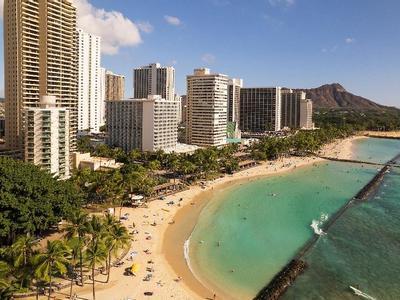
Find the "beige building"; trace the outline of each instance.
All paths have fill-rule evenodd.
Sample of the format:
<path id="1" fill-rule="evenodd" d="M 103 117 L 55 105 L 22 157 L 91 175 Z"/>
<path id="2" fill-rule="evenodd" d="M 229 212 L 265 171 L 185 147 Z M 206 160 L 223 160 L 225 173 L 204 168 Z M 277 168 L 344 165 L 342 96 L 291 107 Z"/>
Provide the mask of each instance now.
<path id="1" fill-rule="evenodd" d="M 218 146 L 226 144 L 227 126 L 228 81 L 228 76 L 220 74 L 211 74 L 209 69 L 204 68 L 195 70 L 193 75 L 187 76 L 187 112 L 186 137 L 187 143 L 199 146 Z"/>
<path id="2" fill-rule="evenodd" d="M 69 148 L 69 110 L 56 107 L 56 98 L 53 96 L 42 96 L 40 102 L 39 107 L 33 108 L 26 108 L 25 112 L 26 118 L 25 135 L 25 161 L 36 165 L 62 179 L 68 178 L 70 166 Z"/>
<path id="3" fill-rule="evenodd" d="M 281 92 L 281 128 L 298 129 L 313 129 L 314 125 L 312 121 L 312 116 L 313 110 L 312 105 L 312 101 L 306 98 L 306 93 L 302 91 L 289 89 L 282 89 Z"/>
<path id="4" fill-rule="evenodd" d="M 233 122 L 238 123 L 240 119 L 240 91 L 242 87 L 243 89 L 243 80 L 241 79 L 231 79 L 229 80 L 228 89 L 228 122 Z"/>
<path id="5" fill-rule="evenodd" d="M 121 100 L 125 98 L 125 76 L 116 74 L 110 71 L 106 71 L 105 76 L 105 101 L 110 101 Z"/>
<path id="6" fill-rule="evenodd" d="M 162 67 L 159 63 L 155 63 L 135 69 L 134 70 L 133 78 L 134 82 L 134 99 L 142 99 L 146 98 L 150 95 L 160 95 L 164 99 L 173 101 L 175 98 L 175 69 L 172 67 Z"/>
<path id="7" fill-rule="evenodd" d="M 56 97 L 58 106 L 69 110 L 70 118 L 69 122 L 70 144 L 72 150 L 76 147 L 78 90 L 77 57 L 76 9 L 69 0 L 33 0 L 29 1 L 19 0 L 4 0 L 4 48 L 6 119 L 6 135 L 7 149 L 24 149 L 24 133 L 25 129 L 24 114 L 26 108 L 38 107 L 39 95 L 52 95 Z"/>
<path id="8" fill-rule="evenodd" d="M 102 157 L 92 157 L 90 153 L 85 153 L 74 152 L 72 155 L 72 167 L 75 169 L 90 169 L 91 171 L 95 171 L 99 170 L 103 171 L 119 169 L 124 165 L 121 163 L 117 163 L 114 159 Z"/>
<path id="9" fill-rule="evenodd" d="M 300 128 L 310 130 L 315 128 L 315 124 L 313 122 L 313 104 L 311 100 L 309 99 L 302 99 L 300 103 Z"/>
<path id="10" fill-rule="evenodd" d="M 144 151 L 154 151 L 159 150 L 170 151 L 175 148 L 177 144 L 178 116 L 178 110 L 179 102 L 162 99 L 161 96 L 150 96 L 146 99 L 132 99 L 120 101 L 108 101 L 106 110 L 107 118 L 108 145 L 119 147 L 128 152 L 137 149 Z"/>

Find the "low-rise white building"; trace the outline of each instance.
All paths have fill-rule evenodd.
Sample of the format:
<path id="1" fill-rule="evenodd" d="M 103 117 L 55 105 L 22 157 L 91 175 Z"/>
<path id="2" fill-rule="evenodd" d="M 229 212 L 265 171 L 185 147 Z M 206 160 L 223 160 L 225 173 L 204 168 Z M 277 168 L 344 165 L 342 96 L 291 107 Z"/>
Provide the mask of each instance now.
<path id="1" fill-rule="evenodd" d="M 72 167 L 75 169 L 90 169 L 91 171 L 104 170 L 108 170 L 119 169 L 124 165 L 121 163 L 117 163 L 114 159 L 103 157 L 92 157 L 90 153 L 83 153 L 75 152 L 73 153 L 72 154 Z"/>
<path id="2" fill-rule="evenodd" d="M 68 109 L 56 107 L 56 96 L 40 96 L 40 107 L 34 108 L 27 108 L 25 112 L 26 119 L 25 134 L 25 161 L 39 166 L 43 169 L 63 179 L 68 178 L 70 173 L 69 150 L 70 137 L 69 124 L 69 113 Z"/>
<path id="3" fill-rule="evenodd" d="M 144 151 L 153 151 L 160 150 L 168 151 L 176 147 L 178 135 L 178 111 L 179 101 L 166 100 L 158 96 L 151 95 L 146 99 L 133 99 L 118 101 L 108 101 L 106 110 L 108 135 L 107 143 L 111 146 L 121 148 L 127 152 L 137 149 Z"/>

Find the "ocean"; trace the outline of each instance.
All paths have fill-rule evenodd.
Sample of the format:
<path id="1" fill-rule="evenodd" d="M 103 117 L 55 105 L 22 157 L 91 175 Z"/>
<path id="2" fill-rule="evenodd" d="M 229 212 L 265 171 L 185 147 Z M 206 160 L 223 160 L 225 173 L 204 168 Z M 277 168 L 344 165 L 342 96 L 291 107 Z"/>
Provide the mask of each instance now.
<path id="1" fill-rule="evenodd" d="M 221 291 L 232 299 L 251 299 L 267 284 L 312 236 L 321 224 L 357 193 L 377 172 L 377 166 L 332 162 L 323 162 L 294 170 L 290 173 L 263 178 L 237 185 L 217 193 L 201 213 L 199 220 L 190 238 L 189 251 L 190 267 L 198 279 L 217 293 Z M 284 299 L 343 299 L 352 297 L 348 285 L 357 286 L 368 294 L 377 295 L 378 299 L 392 299 L 398 290 L 393 283 L 399 278 L 400 266 L 395 261 L 400 253 L 400 217 L 399 170 L 395 170 L 387 176 L 377 195 L 370 201 L 348 210 L 317 243 L 306 256 L 306 261 L 310 266 L 287 293 Z M 364 161 L 386 162 L 400 152 L 400 141 L 378 139 L 358 140 L 355 145 L 356 153 L 355 158 Z M 384 283 L 371 285 L 379 279 Z"/>

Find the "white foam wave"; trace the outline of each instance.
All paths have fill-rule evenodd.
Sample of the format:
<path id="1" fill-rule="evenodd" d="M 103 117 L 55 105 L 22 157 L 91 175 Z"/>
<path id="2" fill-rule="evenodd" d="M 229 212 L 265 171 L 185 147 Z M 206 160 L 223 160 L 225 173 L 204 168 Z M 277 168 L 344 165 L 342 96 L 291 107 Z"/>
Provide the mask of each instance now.
<path id="1" fill-rule="evenodd" d="M 190 241 L 191 235 L 184 243 L 183 247 L 184 253 L 184 257 L 187 265 L 192 274 L 198 279 L 192 268 L 190 260 Z"/>
<path id="2" fill-rule="evenodd" d="M 323 224 L 323 223 L 327 221 L 329 216 L 326 214 L 322 213 L 320 219 L 318 220 L 312 220 L 311 227 L 312 228 L 313 228 L 314 233 L 321 236 L 327 234 L 320 228 Z"/>

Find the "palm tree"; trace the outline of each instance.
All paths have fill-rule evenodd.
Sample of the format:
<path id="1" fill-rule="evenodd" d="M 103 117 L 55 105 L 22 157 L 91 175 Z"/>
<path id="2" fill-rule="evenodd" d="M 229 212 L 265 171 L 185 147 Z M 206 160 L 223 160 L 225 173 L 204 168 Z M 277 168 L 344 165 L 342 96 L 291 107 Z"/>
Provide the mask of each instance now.
<path id="1" fill-rule="evenodd" d="M 61 274 L 65 274 L 67 271 L 68 259 L 69 251 L 67 246 L 60 240 L 54 241 L 47 241 L 47 245 L 46 249 L 44 253 L 40 253 L 34 256 L 33 261 L 35 268 L 35 277 L 49 282 L 49 288 L 48 299 L 50 299 L 52 290 L 52 277 L 54 272 L 58 272 Z"/>
<path id="2" fill-rule="evenodd" d="M 64 230 L 66 239 L 70 239 L 74 237 L 78 237 L 78 245 L 80 245 L 79 253 L 80 275 L 80 281 L 83 286 L 83 249 L 85 245 L 84 240 L 87 232 L 88 226 L 88 215 L 79 210 L 71 215 L 69 219 L 69 223 L 65 226 Z"/>
<path id="3" fill-rule="evenodd" d="M 108 249 L 106 267 L 107 265 L 107 276 L 106 283 L 110 282 L 109 281 L 111 268 L 111 260 L 113 252 L 116 256 L 119 249 L 127 248 L 130 244 L 130 237 L 127 231 L 126 227 L 119 223 L 116 222 L 110 226 L 107 231 L 105 238 L 105 244 Z"/>
<path id="4" fill-rule="evenodd" d="M 94 243 L 90 243 L 92 244 L 86 249 L 86 260 L 87 260 L 92 271 L 92 279 L 93 285 L 92 290 L 93 296 L 93 300 L 95 300 L 95 271 L 96 265 L 102 264 L 107 258 L 107 250 L 105 245 L 103 241 L 99 239 L 96 239 Z"/>
<path id="5" fill-rule="evenodd" d="M 26 266 L 34 251 L 33 248 L 37 246 L 38 245 L 38 241 L 33 238 L 34 237 L 27 235 L 23 235 L 25 236 L 20 236 L 17 240 L 11 247 L 11 252 L 14 262 L 14 266 L 18 268 L 20 267 L 24 267 Z"/>
<path id="6" fill-rule="evenodd" d="M 7 293 L 5 292 L 11 287 L 10 278 L 12 268 L 11 267 L 8 263 L 4 261 L 0 261 L 0 299 L 2 299 L 3 293 Z"/>
<path id="7" fill-rule="evenodd" d="M 68 298 L 72 299 L 72 295 L 73 283 L 75 276 L 75 271 L 77 263 L 76 261 L 79 256 L 81 253 L 83 246 L 83 242 L 78 238 L 80 237 L 73 237 L 67 241 L 67 244 L 70 250 L 71 257 L 70 272 L 70 277 L 71 281 L 70 288 L 70 297 Z"/>
<path id="8" fill-rule="evenodd" d="M 93 215 L 87 223 L 87 227 L 86 228 L 87 232 L 90 236 L 90 242 L 92 246 L 99 240 L 103 233 L 105 228 L 101 218 L 95 215 Z"/>

